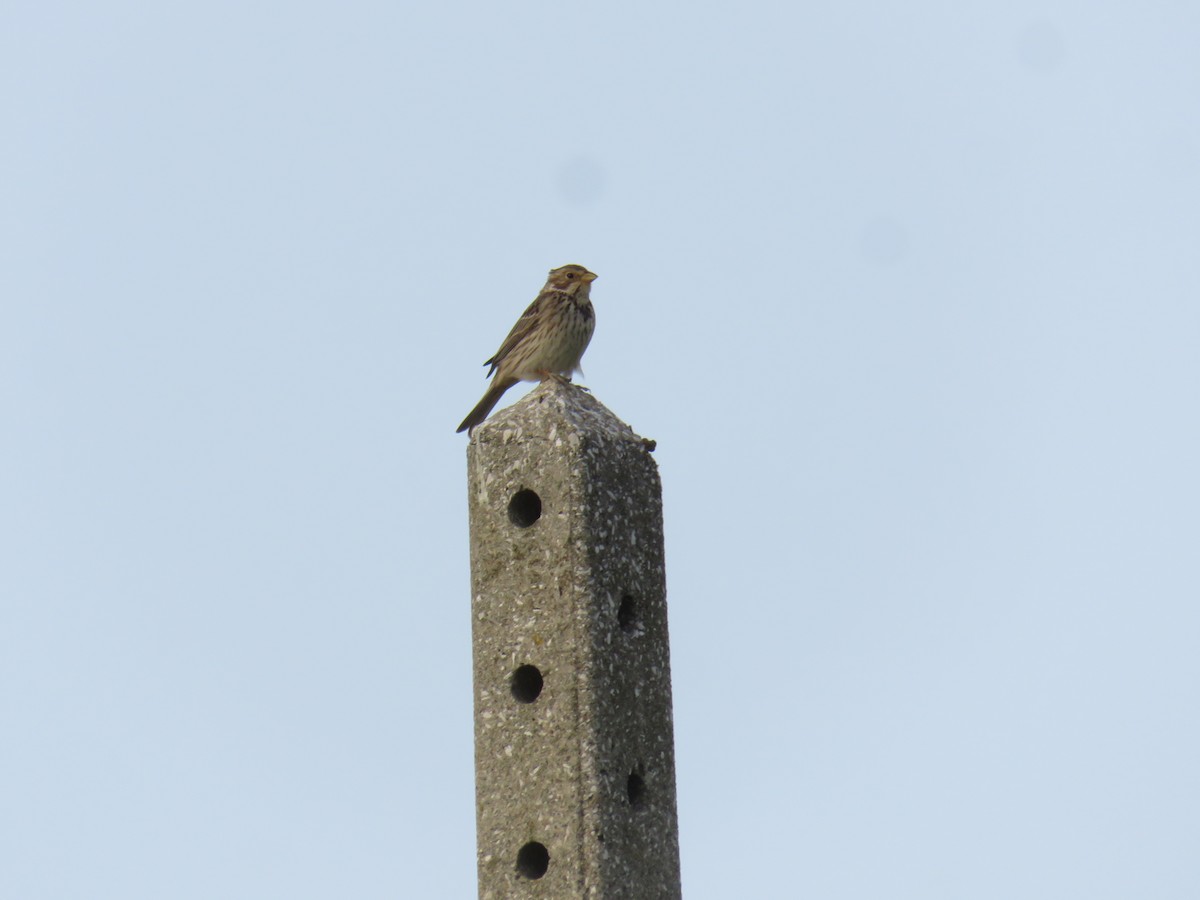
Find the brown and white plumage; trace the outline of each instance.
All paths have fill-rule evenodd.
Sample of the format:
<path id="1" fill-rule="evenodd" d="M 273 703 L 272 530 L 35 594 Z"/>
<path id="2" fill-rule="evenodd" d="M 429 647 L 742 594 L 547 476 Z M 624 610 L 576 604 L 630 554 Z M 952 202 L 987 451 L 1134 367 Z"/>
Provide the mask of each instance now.
<path id="1" fill-rule="evenodd" d="M 515 325 L 496 353 L 483 365 L 490 365 L 488 376 L 496 375 L 484 396 L 458 427 L 457 432 L 468 431 L 483 422 L 505 392 L 519 381 L 542 381 L 549 378 L 566 379 L 576 370 L 594 331 L 595 317 L 590 298 L 590 286 L 597 276 L 582 266 L 571 264 L 551 270 L 546 284 Z"/>

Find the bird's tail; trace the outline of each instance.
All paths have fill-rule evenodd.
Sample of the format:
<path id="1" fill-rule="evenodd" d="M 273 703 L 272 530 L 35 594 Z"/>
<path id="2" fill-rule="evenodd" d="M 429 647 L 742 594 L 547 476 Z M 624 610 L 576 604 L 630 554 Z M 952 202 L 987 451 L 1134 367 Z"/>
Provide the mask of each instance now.
<path id="1" fill-rule="evenodd" d="M 489 387 L 482 398 L 457 428 L 456 433 L 460 433 L 465 430 L 470 434 L 473 429 L 484 421 L 497 403 L 508 389 L 517 383 L 518 379 L 497 377 Z"/>

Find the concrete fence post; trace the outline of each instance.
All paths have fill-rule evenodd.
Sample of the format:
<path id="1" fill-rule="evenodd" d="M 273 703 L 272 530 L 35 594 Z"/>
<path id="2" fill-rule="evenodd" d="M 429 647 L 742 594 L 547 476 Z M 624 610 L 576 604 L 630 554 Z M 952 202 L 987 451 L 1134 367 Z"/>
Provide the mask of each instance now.
<path id="1" fill-rule="evenodd" d="M 485 900 L 524 898 L 677 898 L 681 896 L 660 481 L 649 445 L 590 395 L 577 387 L 548 382 L 477 429 L 468 447 L 472 596 L 479 896 Z"/>

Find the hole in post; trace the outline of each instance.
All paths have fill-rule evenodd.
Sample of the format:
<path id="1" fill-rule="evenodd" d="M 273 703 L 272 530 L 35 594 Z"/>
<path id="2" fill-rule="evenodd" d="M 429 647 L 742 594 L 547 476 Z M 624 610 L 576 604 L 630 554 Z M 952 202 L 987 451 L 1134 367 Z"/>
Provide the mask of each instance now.
<path id="1" fill-rule="evenodd" d="M 513 495 L 508 506 L 508 515 L 511 522 L 519 528 L 527 528 L 534 524 L 541 516 L 542 506 L 540 498 L 536 492 L 528 489 L 522 489 Z"/>
<path id="2" fill-rule="evenodd" d="M 631 772 L 627 780 L 627 793 L 630 805 L 635 810 L 644 808 L 645 803 L 645 783 L 641 776 L 635 772 Z"/>
<path id="3" fill-rule="evenodd" d="M 532 879 L 540 879 L 548 869 L 550 858 L 547 848 L 539 842 L 533 841 L 524 845 L 518 852 L 516 866 L 517 871 L 520 875 Z"/>
<path id="4" fill-rule="evenodd" d="M 531 703 L 538 699 L 542 691 L 544 682 L 542 674 L 536 666 L 526 664 L 519 667 L 512 673 L 510 681 L 512 695 L 519 703 Z"/>
<path id="5" fill-rule="evenodd" d="M 631 633 L 637 628 L 637 612 L 636 603 L 633 597 L 627 594 L 622 597 L 617 613 L 617 618 L 618 624 L 622 631 L 627 633 Z"/>

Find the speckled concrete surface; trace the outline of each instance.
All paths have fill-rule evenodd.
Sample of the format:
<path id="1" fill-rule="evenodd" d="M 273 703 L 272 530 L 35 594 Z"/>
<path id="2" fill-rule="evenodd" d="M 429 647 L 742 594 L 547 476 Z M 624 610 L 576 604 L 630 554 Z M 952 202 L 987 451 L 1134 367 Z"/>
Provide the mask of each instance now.
<path id="1" fill-rule="evenodd" d="M 649 445 L 582 388 L 547 382 L 478 428 L 468 448 L 471 547 L 479 884 L 481 898 L 677 898 L 680 887 L 660 481 Z M 525 492 L 510 516 L 510 503 L 522 490 L 538 495 L 541 516 L 523 528 L 537 502 Z M 513 674 L 521 666 L 533 666 L 541 676 L 525 668 L 514 693 Z"/>

